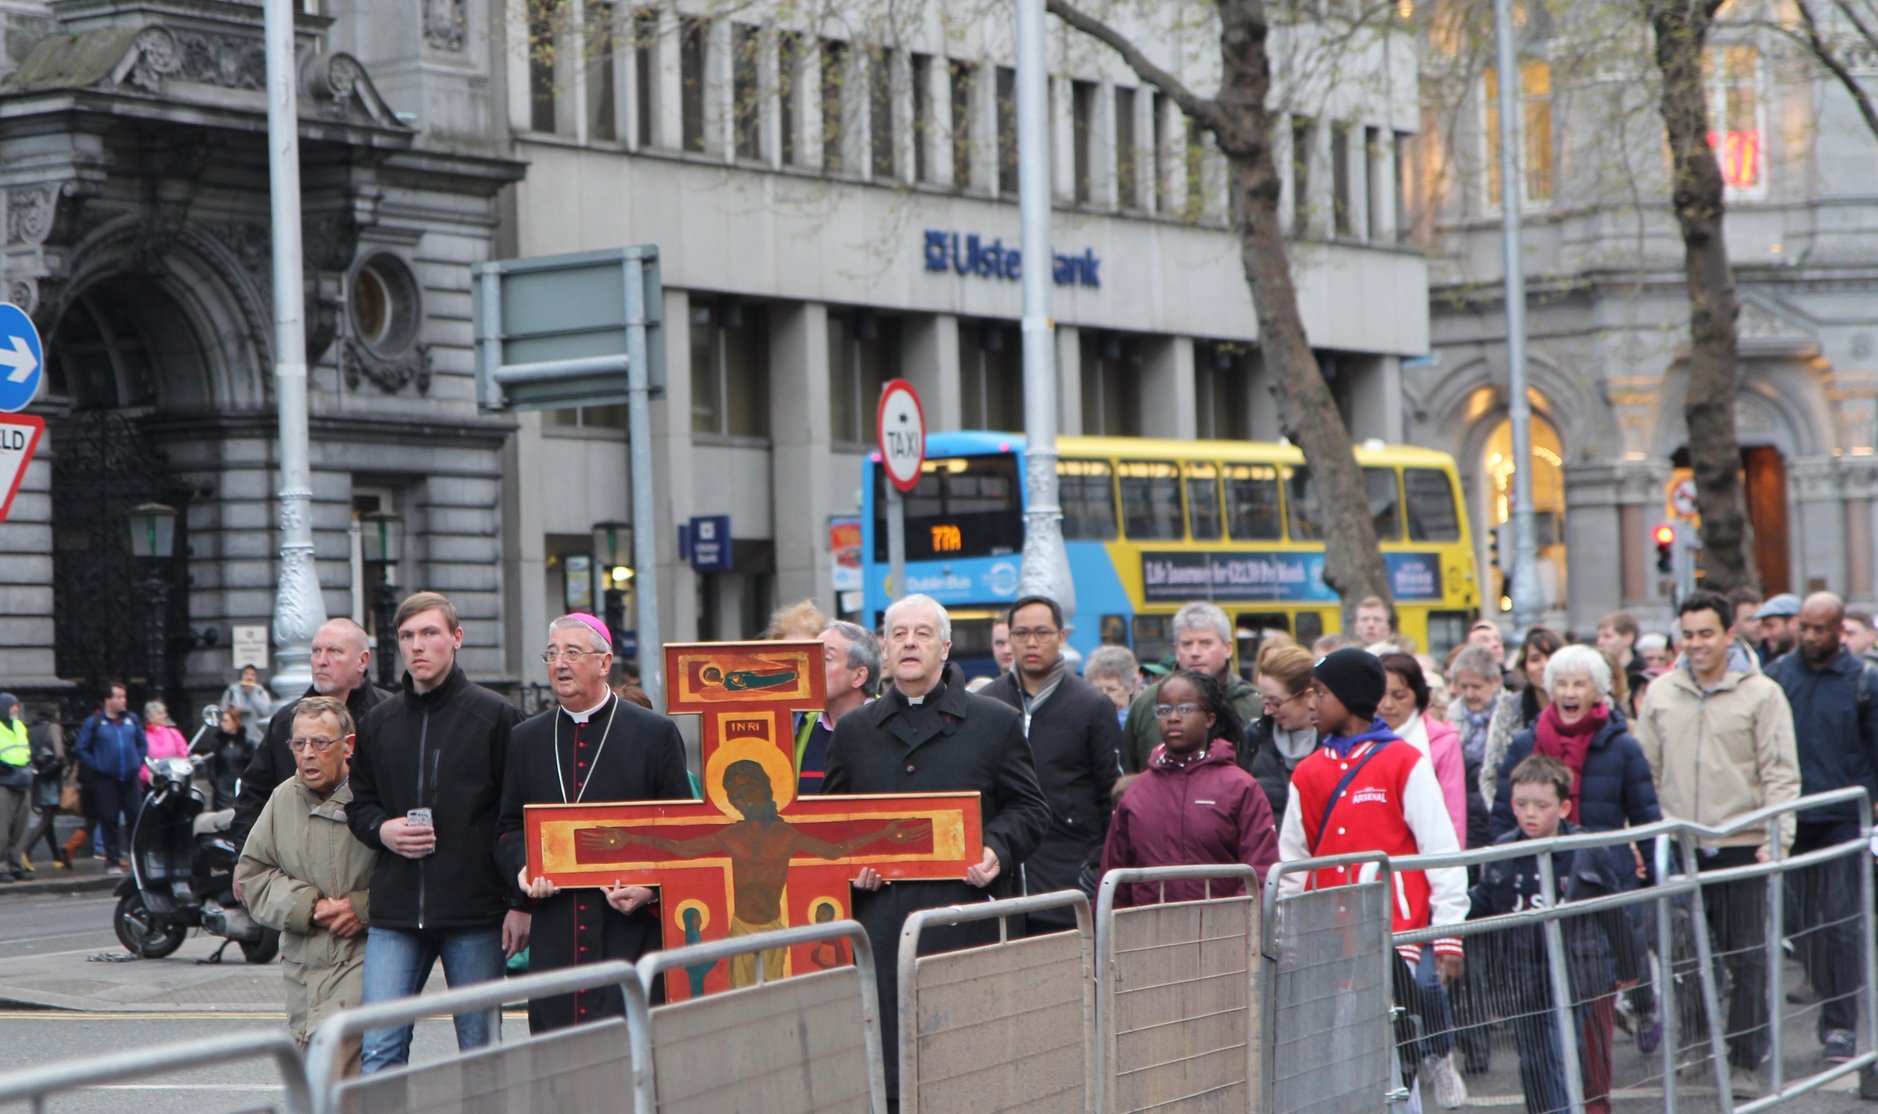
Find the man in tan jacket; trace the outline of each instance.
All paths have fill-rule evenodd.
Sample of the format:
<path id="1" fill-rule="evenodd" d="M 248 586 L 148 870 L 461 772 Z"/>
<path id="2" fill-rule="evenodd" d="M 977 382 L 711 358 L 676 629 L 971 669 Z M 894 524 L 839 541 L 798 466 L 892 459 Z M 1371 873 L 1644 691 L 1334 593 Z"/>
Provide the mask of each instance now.
<path id="1" fill-rule="evenodd" d="M 1791 711 L 1782 687 L 1761 673 L 1751 653 L 1735 654 L 1731 605 L 1719 594 L 1699 590 L 1683 600 L 1678 611 L 1684 642 L 1684 660 L 1650 687 L 1634 728 L 1655 779 L 1663 815 L 1717 827 L 1762 807 L 1797 800 L 1801 785 Z M 1707 885 L 1703 893 L 1708 932 L 1729 976 L 1727 1018 L 1731 1089 L 1738 1099 L 1760 1095 L 1759 1070 L 1768 1053 L 1765 878 Z M 1753 826 L 1729 837 L 1702 841 L 1697 868 L 1704 872 L 1768 861 L 1771 851 L 1765 826 Z M 1777 825 L 1783 850 L 1793 843 L 1796 818 L 1789 813 Z M 1687 1020 L 1701 1016 L 1700 1005 L 1692 1001 L 1678 1013 Z"/>
<path id="2" fill-rule="evenodd" d="M 290 1030 L 303 1052 L 313 1031 L 328 1014 L 360 1003 L 370 878 L 377 854 L 354 838 L 346 822 L 346 808 L 352 798 L 348 782 L 349 762 L 355 741 L 353 721 L 343 701 L 329 696 L 303 697 L 295 711 L 289 745 L 297 775 L 281 783 L 268 799 L 246 841 L 236 873 L 256 921 L 282 932 L 282 965 Z M 350 1040 L 343 1074 L 356 1074 L 359 1064 L 359 1039 Z"/>

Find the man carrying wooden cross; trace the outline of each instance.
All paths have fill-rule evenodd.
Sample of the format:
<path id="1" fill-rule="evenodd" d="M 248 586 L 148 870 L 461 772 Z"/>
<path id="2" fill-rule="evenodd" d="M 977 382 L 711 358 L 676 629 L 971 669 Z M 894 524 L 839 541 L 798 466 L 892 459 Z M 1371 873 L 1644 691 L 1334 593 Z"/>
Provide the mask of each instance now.
<path id="1" fill-rule="evenodd" d="M 1036 849 L 1050 827 L 1050 808 L 1040 789 L 1019 712 L 1003 704 L 965 691 L 962 677 L 945 675 L 952 623 L 945 609 L 929 596 L 913 594 L 896 601 L 885 613 L 885 655 L 892 684 L 881 698 L 840 718 L 830 748 L 823 794 L 979 791 L 984 845 L 980 861 L 959 881 L 903 881 L 886 884 L 875 869 L 863 866 L 855 880 L 854 915 L 867 931 L 876 959 L 888 1095 L 898 1095 L 898 943 L 904 920 L 915 911 L 1014 894 L 1019 865 Z M 921 937 L 923 954 L 996 942 L 999 927 L 993 920 L 930 931 Z"/>

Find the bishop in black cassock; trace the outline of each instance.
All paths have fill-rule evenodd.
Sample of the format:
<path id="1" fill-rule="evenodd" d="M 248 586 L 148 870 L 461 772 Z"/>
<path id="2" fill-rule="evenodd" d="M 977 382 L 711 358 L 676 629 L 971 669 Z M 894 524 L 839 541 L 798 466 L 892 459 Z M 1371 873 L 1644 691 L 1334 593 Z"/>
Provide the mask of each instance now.
<path id="1" fill-rule="evenodd" d="M 503 785 L 496 854 L 509 879 L 516 879 L 527 863 L 523 815 L 526 804 L 599 803 L 691 797 L 680 734 L 672 720 L 616 696 L 604 685 L 612 655 L 597 648 L 611 641 L 591 632 L 606 629 L 590 616 L 568 616 L 552 624 L 548 666 L 560 703 L 513 728 Z M 562 890 L 533 902 L 529 969 L 538 972 L 615 959 L 636 960 L 661 945 L 661 922 L 650 892 L 635 886 L 608 891 L 589 888 Z M 531 1034 L 625 1013 L 617 988 L 603 988 L 530 1001 L 528 1014 Z"/>

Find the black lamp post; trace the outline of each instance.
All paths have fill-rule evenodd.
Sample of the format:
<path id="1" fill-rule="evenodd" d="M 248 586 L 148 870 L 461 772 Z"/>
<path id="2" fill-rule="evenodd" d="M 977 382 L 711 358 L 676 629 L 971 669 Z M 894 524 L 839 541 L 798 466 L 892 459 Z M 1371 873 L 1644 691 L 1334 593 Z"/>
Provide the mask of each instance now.
<path id="1" fill-rule="evenodd" d="M 401 559 L 402 519 L 395 512 L 376 511 L 361 516 L 361 538 L 364 564 L 375 571 L 372 604 L 376 641 L 375 654 L 378 661 L 378 683 L 385 688 L 395 687 L 398 679 L 399 661 L 396 632 L 393 626 L 398 603 L 397 566 Z"/>
<path id="2" fill-rule="evenodd" d="M 152 502 L 133 507 L 129 519 L 131 552 L 144 571 L 143 593 L 147 608 L 145 615 L 145 661 L 149 697 L 166 700 L 169 678 L 168 615 L 170 584 L 167 567 L 175 553 L 176 507 Z"/>
<path id="3" fill-rule="evenodd" d="M 633 549 L 632 524 L 615 521 L 607 521 L 594 524 L 593 531 L 597 582 L 602 589 L 603 619 L 610 629 L 616 657 L 623 660 L 627 655 L 623 651 L 622 643 L 628 622 L 629 595 L 635 573 L 631 565 Z"/>

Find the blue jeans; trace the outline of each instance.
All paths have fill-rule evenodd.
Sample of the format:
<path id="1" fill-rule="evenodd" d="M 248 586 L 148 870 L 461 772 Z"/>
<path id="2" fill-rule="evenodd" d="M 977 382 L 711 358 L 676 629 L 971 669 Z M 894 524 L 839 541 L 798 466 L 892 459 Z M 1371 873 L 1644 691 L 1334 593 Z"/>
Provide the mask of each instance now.
<path id="1" fill-rule="evenodd" d="M 442 930 L 409 930 L 370 926 L 363 969 L 362 1003 L 366 1005 L 420 994 L 436 961 L 441 958 L 448 983 L 453 989 L 503 977 L 506 962 L 501 943 L 500 924 L 482 928 Z M 366 1031 L 363 1038 L 361 1072 L 369 1074 L 408 1063 L 413 1024 Z M 486 1045 L 499 1033 L 499 1014 L 496 1007 L 453 1016 L 460 1052 Z"/>

